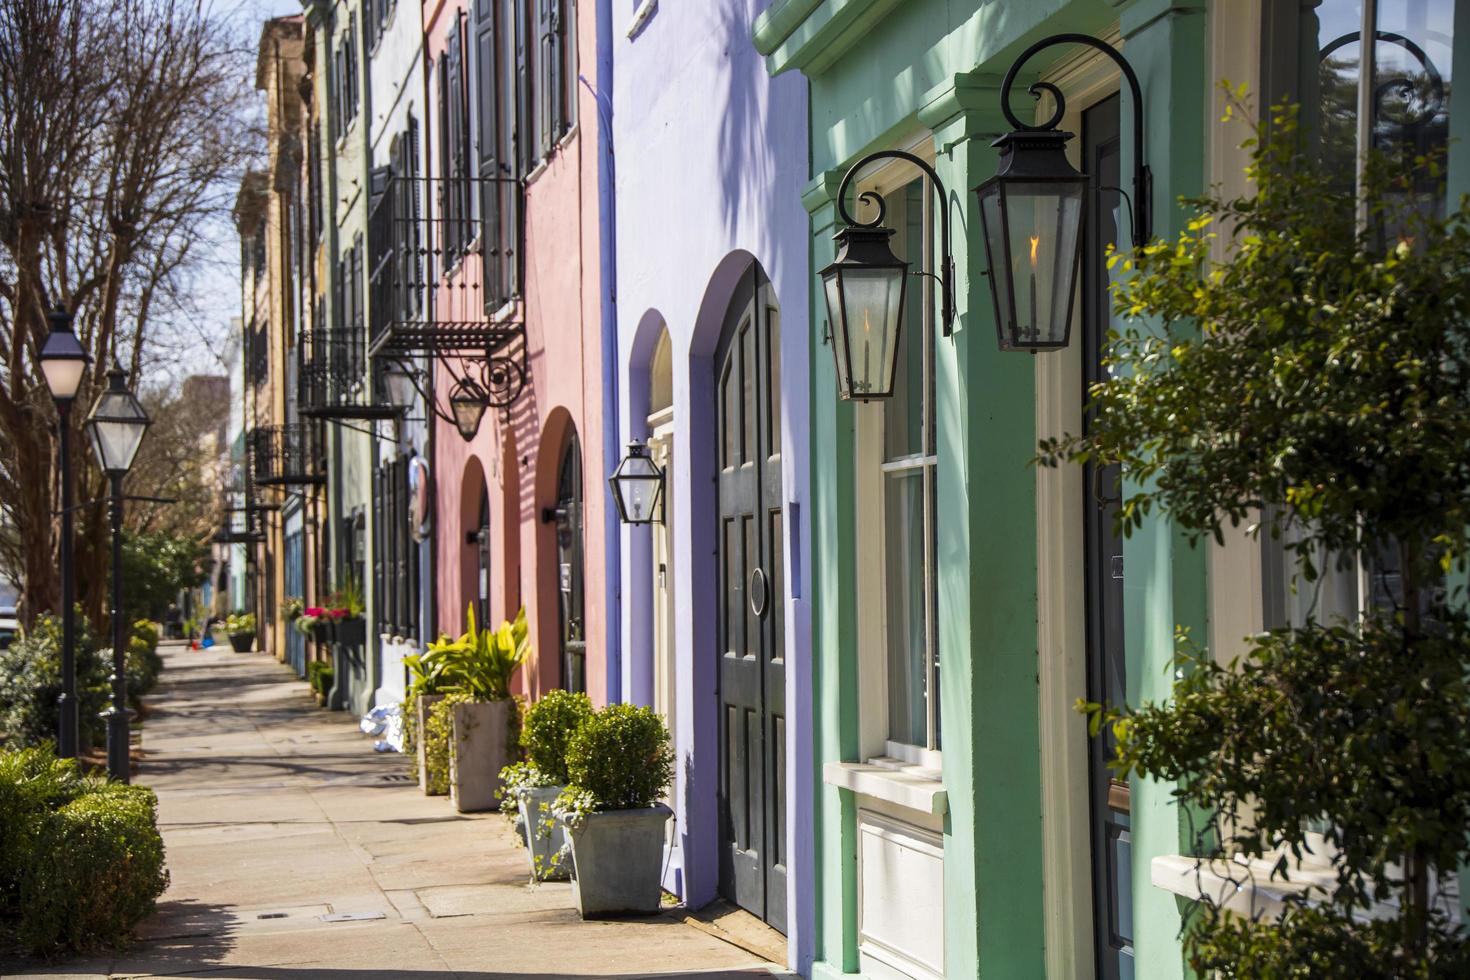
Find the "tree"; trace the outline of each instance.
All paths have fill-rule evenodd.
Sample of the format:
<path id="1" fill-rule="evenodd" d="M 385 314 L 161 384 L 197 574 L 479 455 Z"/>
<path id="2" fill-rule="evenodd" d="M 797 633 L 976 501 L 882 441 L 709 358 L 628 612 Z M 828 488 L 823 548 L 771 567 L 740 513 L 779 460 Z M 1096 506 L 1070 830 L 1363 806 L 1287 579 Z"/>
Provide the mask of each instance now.
<path id="1" fill-rule="evenodd" d="M 232 189 L 259 140 L 246 121 L 250 97 L 247 55 L 232 42 L 223 22 L 202 7 L 173 0 L 0 0 L 0 442 L 9 448 L 0 458 L 0 519 L 15 532 L 0 539 L 0 570 L 24 582 L 23 616 L 58 606 L 54 413 L 35 358 L 46 333 L 46 308 L 59 302 L 75 312 L 77 333 L 95 361 L 70 418 L 76 430 L 114 357 L 137 379 L 159 325 L 187 311 L 189 283 L 199 264 L 201 239 L 228 211 Z M 78 512 L 77 563 L 81 603 L 93 620 L 100 618 L 107 580 L 107 526 L 102 507 Z M 102 496 L 106 487 L 79 437 L 72 440 L 80 500 Z"/>
<path id="2" fill-rule="evenodd" d="M 1279 538 L 1297 563 L 1297 588 L 1311 589 L 1332 562 L 1374 569 L 1381 599 L 1350 622 L 1320 616 L 1252 638 L 1238 663 L 1219 663 L 1181 638 L 1180 679 L 1168 704 L 1088 706 L 1093 734 L 1108 724 L 1116 739 L 1115 771 L 1171 781 L 1180 804 L 1204 819 L 1200 856 L 1280 856 L 1271 875 L 1288 877 L 1318 828 L 1329 846 L 1334 882 L 1292 902 L 1280 918 L 1234 917 L 1206 898 L 1185 936 L 1193 968 L 1219 976 L 1449 977 L 1470 975 L 1470 940 L 1446 918 L 1437 887 L 1470 858 L 1470 617 L 1445 587 L 1449 572 L 1465 569 L 1470 525 L 1470 202 L 1446 220 L 1421 204 L 1415 190 L 1440 176 L 1434 159 L 1371 160 L 1364 182 L 1369 221 L 1361 228 L 1336 176 L 1315 166 L 1296 140 L 1295 109 L 1280 107 L 1253 147 L 1253 193 L 1235 201 L 1207 198 L 1179 238 L 1116 256 L 1115 310 L 1127 326 L 1109 341 L 1109 376 L 1090 390 L 1088 434 L 1043 441 L 1042 460 L 1119 464 L 1126 477 L 1119 520 L 1126 534 L 1152 515 L 1180 526 L 1194 542 L 1222 538 L 1226 524 Z M 1360 913 L 1390 897 L 1399 903 L 1371 922 Z M 1216 236 L 1228 239 L 1228 259 L 1211 259 Z M 1386 248 L 1379 246 L 1383 229 L 1401 230 Z"/>
<path id="3" fill-rule="evenodd" d="M 169 605 L 182 589 L 197 587 L 205 580 L 204 563 L 209 555 L 209 545 L 165 530 L 127 534 L 124 539 L 122 567 L 125 608 L 129 617 L 162 620 Z"/>

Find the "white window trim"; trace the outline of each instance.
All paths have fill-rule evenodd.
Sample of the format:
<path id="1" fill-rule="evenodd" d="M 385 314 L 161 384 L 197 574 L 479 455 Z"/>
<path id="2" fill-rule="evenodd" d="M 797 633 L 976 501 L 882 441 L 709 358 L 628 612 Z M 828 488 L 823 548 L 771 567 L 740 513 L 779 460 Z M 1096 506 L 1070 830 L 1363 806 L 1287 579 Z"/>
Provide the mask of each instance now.
<path id="1" fill-rule="evenodd" d="M 937 454 L 920 453 L 885 462 L 882 457 L 883 402 L 854 404 L 854 533 L 857 538 L 857 629 L 860 664 L 858 705 L 860 757 L 868 763 L 832 763 L 836 766 L 853 766 L 870 781 L 881 787 L 884 774 L 892 769 L 883 760 L 921 768 L 937 775 L 943 771 L 941 750 L 901 743 L 889 739 L 887 684 L 887 606 L 883 589 L 883 570 L 886 566 L 884 536 L 865 535 L 863 529 L 884 528 L 883 485 L 864 475 L 914 471 L 937 465 Z M 856 181 L 851 196 L 867 191 L 888 195 L 924 174 L 908 161 L 888 160 Z M 926 130 L 899 145 L 932 165 L 934 158 L 933 135 Z M 887 794 L 882 788 L 870 794 L 893 803 L 906 794 L 901 788 Z M 933 235 L 929 236 L 921 268 L 933 268 Z M 933 302 L 924 305 L 929 332 L 935 330 Z M 916 280 L 932 298 L 932 280 L 924 276 Z M 933 208 L 931 193 L 925 197 L 926 216 Z M 851 789 L 845 782 L 828 779 L 824 770 L 824 780 Z M 936 792 L 943 792 L 942 783 L 936 777 Z"/>

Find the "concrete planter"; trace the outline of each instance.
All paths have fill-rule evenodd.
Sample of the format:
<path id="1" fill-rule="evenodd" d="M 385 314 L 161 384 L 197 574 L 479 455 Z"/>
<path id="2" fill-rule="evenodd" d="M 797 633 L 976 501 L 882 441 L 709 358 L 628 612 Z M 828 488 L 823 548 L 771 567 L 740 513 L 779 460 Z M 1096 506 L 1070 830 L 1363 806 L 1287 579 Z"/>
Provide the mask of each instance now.
<path id="1" fill-rule="evenodd" d="M 493 702 L 469 702 L 454 705 L 452 731 L 450 741 L 450 797 L 459 812 L 476 812 L 498 808 L 497 792 L 501 785 L 500 770 L 513 761 L 509 733 L 509 721 L 516 704 L 511 699 Z"/>
<path id="2" fill-rule="evenodd" d="M 660 911 L 662 862 L 665 837 L 665 825 L 672 811 L 661 803 L 645 809 L 609 811 L 589 814 L 567 828 L 573 861 L 573 893 L 577 908 L 583 918 L 626 912 L 651 914 Z"/>
<path id="3" fill-rule="evenodd" d="M 415 711 L 416 731 L 416 747 L 417 767 L 420 789 L 427 795 L 438 795 L 430 793 L 428 782 L 426 751 L 426 740 L 427 722 L 432 706 L 443 699 L 443 695 L 419 695 L 416 699 Z"/>
<path id="4" fill-rule="evenodd" d="M 521 788 L 518 792 L 518 805 L 527 847 L 527 854 L 533 880 L 566 880 L 570 876 L 571 860 L 565 826 L 560 818 L 550 808 L 563 788 L 559 786 Z"/>

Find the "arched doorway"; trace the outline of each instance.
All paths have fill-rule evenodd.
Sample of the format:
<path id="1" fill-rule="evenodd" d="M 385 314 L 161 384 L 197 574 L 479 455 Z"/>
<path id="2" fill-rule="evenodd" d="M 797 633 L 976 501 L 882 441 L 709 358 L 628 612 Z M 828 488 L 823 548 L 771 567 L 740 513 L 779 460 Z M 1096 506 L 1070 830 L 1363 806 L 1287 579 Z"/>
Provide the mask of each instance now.
<path id="1" fill-rule="evenodd" d="M 780 386 L 780 320 L 774 290 L 758 264 L 753 263 L 740 280 L 727 309 L 715 358 L 716 426 L 714 434 L 718 476 L 717 564 L 719 577 L 718 652 L 720 776 L 720 893 L 783 932 L 786 928 L 784 574 Z"/>
<path id="2" fill-rule="evenodd" d="M 555 511 L 559 607 L 559 637 L 562 686 L 572 692 L 586 692 L 585 598 L 584 577 L 584 519 L 582 462 L 579 439 L 574 429 L 569 435 L 559 462 Z"/>
<path id="3" fill-rule="evenodd" d="M 474 533 L 473 545 L 476 551 L 476 583 L 475 608 L 478 626 L 485 628 L 490 621 L 491 537 L 491 525 L 490 500 L 487 486 L 482 481 L 481 485 L 477 529 Z"/>
<path id="4" fill-rule="evenodd" d="M 666 485 L 661 499 L 662 519 L 651 525 L 652 539 L 651 569 L 653 672 L 652 702 L 655 711 L 664 717 L 671 731 L 677 731 L 676 708 L 674 623 L 676 582 L 672 534 L 674 515 L 672 496 L 667 482 L 673 470 L 674 416 L 673 399 L 672 342 L 665 326 L 660 332 L 649 366 L 649 395 L 647 417 L 649 454 L 665 475 Z"/>

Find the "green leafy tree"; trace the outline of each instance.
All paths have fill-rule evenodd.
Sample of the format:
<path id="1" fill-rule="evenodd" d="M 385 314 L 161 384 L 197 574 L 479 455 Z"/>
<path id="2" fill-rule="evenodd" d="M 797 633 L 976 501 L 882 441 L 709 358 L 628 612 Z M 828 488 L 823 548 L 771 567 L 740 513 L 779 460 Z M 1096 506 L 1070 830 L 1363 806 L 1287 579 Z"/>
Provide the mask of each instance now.
<path id="1" fill-rule="evenodd" d="M 1382 601 L 1351 622 L 1308 620 L 1253 638 L 1240 661 L 1222 664 L 1184 642 L 1173 700 L 1133 707 L 1088 705 L 1093 733 L 1112 727 L 1118 773 L 1169 781 L 1188 813 L 1205 815 L 1199 854 L 1276 859 L 1272 877 L 1289 877 L 1320 831 L 1333 875 L 1277 917 L 1235 917 L 1205 898 L 1186 934 L 1187 955 L 1200 973 L 1233 977 L 1445 977 L 1470 975 L 1470 943 L 1448 919 L 1438 885 L 1470 859 L 1470 619 L 1445 588 L 1448 574 L 1464 570 L 1470 514 L 1470 211 L 1436 218 L 1414 192 L 1439 174 L 1433 159 L 1371 161 L 1365 182 L 1369 221 L 1361 228 L 1333 173 L 1315 166 L 1296 139 L 1295 109 L 1280 107 L 1252 146 L 1254 192 L 1237 200 L 1204 199 L 1178 239 L 1116 257 L 1115 311 L 1124 325 L 1110 340 L 1107 377 L 1090 391 L 1088 434 L 1043 441 L 1041 459 L 1117 464 L 1125 475 L 1119 523 L 1128 534 L 1151 515 L 1174 524 L 1197 544 L 1235 526 L 1279 539 L 1296 564 L 1297 588 L 1313 589 L 1330 563 L 1398 569 L 1398 581 L 1380 580 Z M 1215 260 L 1216 237 L 1226 238 L 1226 259 Z M 1382 230 L 1398 230 L 1385 248 Z"/>
<path id="2" fill-rule="evenodd" d="M 210 556 L 208 546 L 188 537 L 165 531 L 150 531 L 124 536 L 122 570 L 125 608 L 130 615 L 158 619 L 163 617 L 170 602 L 174 601 L 180 590 L 199 586 L 206 578 L 202 563 Z"/>

